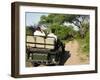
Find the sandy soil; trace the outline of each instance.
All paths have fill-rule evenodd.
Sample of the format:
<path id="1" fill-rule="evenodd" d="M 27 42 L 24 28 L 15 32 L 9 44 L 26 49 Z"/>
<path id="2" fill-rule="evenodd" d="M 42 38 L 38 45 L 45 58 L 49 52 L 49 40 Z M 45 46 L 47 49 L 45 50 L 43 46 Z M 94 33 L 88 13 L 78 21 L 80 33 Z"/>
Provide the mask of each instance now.
<path id="1" fill-rule="evenodd" d="M 88 64 L 89 62 L 89 60 L 87 56 L 82 54 L 82 53 L 79 52 L 79 46 L 80 48 L 78 41 L 74 40 L 75 41 L 71 41 L 67 43 L 66 42 L 65 49 L 65 50 L 70 51 L 71 57 L 69 57 L 69 58 L 65 63 L 65 65 L 73 65 L 84 64 Z"/>

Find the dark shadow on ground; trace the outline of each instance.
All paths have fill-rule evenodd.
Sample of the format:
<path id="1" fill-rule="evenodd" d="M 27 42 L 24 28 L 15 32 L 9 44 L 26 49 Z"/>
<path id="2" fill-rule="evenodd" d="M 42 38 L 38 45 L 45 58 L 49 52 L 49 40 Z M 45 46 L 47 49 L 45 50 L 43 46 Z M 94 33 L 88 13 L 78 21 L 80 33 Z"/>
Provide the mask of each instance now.
<path id="1" fill-rule="evenodd" d="M 64 51 L 66 52 L 61 54 L 63 55 L 61 55 L 59 65 L 64 65 L 67 60 L 71 57 L 70 51 Z"/>

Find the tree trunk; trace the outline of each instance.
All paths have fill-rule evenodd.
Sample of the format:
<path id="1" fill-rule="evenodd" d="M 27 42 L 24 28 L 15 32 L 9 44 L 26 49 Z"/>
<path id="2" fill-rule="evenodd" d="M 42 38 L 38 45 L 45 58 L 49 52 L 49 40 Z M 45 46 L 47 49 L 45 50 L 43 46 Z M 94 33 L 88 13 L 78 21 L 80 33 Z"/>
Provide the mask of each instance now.
<path id="1" fill-rule="evenodd" d="M 84 38 L 84 31 L 81 25 L 80 26 L 80 30 L 79 28 L 80 32 L 79 30 L 81 38 Z"/>

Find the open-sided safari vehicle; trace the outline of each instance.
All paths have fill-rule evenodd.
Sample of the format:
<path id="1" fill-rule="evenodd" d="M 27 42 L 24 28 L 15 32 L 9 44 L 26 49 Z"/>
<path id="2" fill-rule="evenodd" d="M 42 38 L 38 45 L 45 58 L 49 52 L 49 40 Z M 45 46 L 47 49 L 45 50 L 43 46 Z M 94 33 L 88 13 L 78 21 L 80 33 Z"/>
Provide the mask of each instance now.
<path id="1" fill-rule="evenodd" d="M 27 38 L 26 41 L 26 51 L 27 55 L 26 53 L 27 59 L 25 60 L 30 60 L 28 61 L 32 62 L 33 66 L 44 65 L 46 66 L 51 65 L 63 65 L 62 58 L 63 58 L 65 53 L 69 53 L 65 51 L 64 46 L 62 42 L 59 41 L 61 40 L 57 40 L 53 37 L 48 37 L 50 36 L 47 37 L 43 36 L 39 36 L 27 35 L 26 38 Z"/>

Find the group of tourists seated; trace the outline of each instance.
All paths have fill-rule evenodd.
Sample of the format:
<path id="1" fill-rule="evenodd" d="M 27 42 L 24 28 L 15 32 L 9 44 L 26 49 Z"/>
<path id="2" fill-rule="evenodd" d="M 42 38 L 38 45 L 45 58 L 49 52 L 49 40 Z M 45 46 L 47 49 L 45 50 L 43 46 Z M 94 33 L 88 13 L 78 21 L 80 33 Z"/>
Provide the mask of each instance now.
<path id="1" fill-rule="evenodd" d="M 46 36 L 46 35 L 43 30 L 39 27 L 38 26 L 33 34 L 34 36 L 38 35 L 36 36 Z M 53 28 L 51 31 L 47 36 L 48 37 L 54 37 L 57 41 L 57 36 L 54 34 L 55 30 Z"/>
<path id="2" fill-rule="evenodd" d="M 47 36 L 46 37 L 51 37 L 55 38 L 56 42 L 55 40 L 56 44 L 55 42 L 55 46 L 54 50 L 57 50 L 60 46 L 63 52 L 64 51 L 65 51 L 64 47 L 66 47 L 64 45 L 60 40 L 54 33 L 55 33 L 55 30 L 53 28 L 50 33 L 47 34 L 49 35 L 46 35 L 42 29 L 40 28 L 42 27 L 37 27 L 34 33 L 32 34 L 35 36 L 45 36 L 43 37 Z"/>

